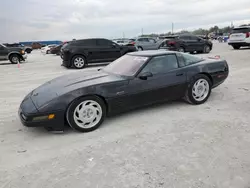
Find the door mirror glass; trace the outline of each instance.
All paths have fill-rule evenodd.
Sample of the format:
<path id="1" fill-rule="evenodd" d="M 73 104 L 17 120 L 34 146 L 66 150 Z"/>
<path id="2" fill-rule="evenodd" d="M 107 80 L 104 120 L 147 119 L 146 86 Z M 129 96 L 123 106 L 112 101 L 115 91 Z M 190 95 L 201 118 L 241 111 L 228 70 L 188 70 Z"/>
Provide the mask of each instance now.
<path id="1" fill-rule="evenodd" d="M 143 80 L 147 80 L 148 77 L 153 77 L 153 74 L 150 72 L 143 72 L 145 73 L 141 73 L 139 76 L 139 78 Z"/>

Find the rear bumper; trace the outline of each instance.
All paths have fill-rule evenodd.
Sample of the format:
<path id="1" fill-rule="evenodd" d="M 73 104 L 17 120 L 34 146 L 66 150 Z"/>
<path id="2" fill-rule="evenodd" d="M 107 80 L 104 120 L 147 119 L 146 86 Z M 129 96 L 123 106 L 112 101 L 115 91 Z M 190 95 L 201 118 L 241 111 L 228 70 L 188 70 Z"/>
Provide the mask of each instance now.
<path id="1" fill-rule="evenodd" d="M 230 41 L 229 40 L 228 45 L 232 45 L 231 46 L 233 45 L 244 46 L 250 46 L 250 43 L 246 42 L 236 42 Z"/>

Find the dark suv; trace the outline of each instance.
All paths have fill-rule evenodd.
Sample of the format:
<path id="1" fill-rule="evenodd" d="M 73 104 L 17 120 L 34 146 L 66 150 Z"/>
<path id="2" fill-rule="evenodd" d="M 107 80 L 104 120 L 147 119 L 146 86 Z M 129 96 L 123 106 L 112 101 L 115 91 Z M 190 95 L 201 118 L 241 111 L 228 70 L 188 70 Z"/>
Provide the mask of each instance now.
<path id="1" fill-rule="evenodd" d="M 138 50 L 135 46 L 121 46 L 116 43 L 111 41 L 107 39 L 99 38 L 93 38 L 91 39 L 76 40 L 69 42 L 70 43 L 64 45 L 61 49 L 61 56 L 63 60 L 63 65 L 66 67 L 70 67 L 72 66 L 78 69 L 81 69 L 91 63 L 106 62 L 110 62 L 120 57 L 129 52 L 133 52 Z"/>
<path id="2" fill-rule="evenodd" d="M 198 37 L 194 35 L 188 34 L 181 34 L 183 35 L 178 35 L 170 36 L 164 40 L 161 44 L 159 48 L 161 49 L 165 49 L 183 52 L 187 52 L 194 53 L 192 52 L 203 53 L 208 53 L 212 50 L 213 44 L 211 41 Z"/>

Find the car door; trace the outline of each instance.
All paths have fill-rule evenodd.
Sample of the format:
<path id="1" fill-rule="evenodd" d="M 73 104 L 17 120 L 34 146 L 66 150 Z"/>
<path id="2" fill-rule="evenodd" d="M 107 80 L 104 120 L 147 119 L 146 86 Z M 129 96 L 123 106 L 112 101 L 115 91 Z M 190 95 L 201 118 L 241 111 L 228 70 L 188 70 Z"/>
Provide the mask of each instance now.
<path id="1" fill-rule="evenodd" d="M 186 89 L 187 85 L 186 74 L 184 68 L 179 66 L 177 58 L 174 53 L 166 55 L 153 57 L 136 77 L 129 82 L 126 92 L 128 96 L 124 102 L 131 107 L 137 107 L 162 101 L 176 99 L 184 96 Z M 152 73 L 153 77 L 149 77 L 145 80 L 140 78 L 140 75 L 147 73 L 147 72 Z"/>
<path id="2" fill-rule="evenodd" d="M 0 60 L 6 60 L 8 56 L 8 49 L 0 44 Z"/>
<path id="3" fill-rule="evenodd" d="M 80 40 L 74 41 L 74 45 L 77 46 L 77 52 L 74 53 L 76 53 L 85 54 L 88 61 L 88 63 L 93 62 L 95 62 L 102 58 L 100 58 L 100 55 L 99 48 L 98 48 L 96 39 L 83 39 L 85 40 Z"/>
<path id="4" fill-rule="evenodd" d="M 159 42 L 158 44 L 155 39 L 151 38 L 147 39 L 149 40 L 149 50 L 157 50 L 159 46 Z"/>
<path id="5" fill-rule="evenodd" d="M 109 40 L 105 39 L 97 39 L 97 45 L 99 52 L 100 58 L 105 61 L 112 61 L 120 57 L 121 55 L 121 49 L 120 45 L 117 44 Z"/>
<path id="6" fill-rule="evenodd" d="M 198 37 L 194 36 L 190 36 L 190 43 L 192 44 L 190 44 L 193 51 L 203 51 L 205 43 L 204 40 Z"/>
<path id="7" fill-rule="evenodd" d="M 191 39 L 191 37 L 186 35 L 182 36 L 180 36 L 179 39 L 180 39 L 182 44 L 179 45 L 182 45 L 184 47 L 186 52 L 192 52 L 193 50 L 193 45 Z"/>

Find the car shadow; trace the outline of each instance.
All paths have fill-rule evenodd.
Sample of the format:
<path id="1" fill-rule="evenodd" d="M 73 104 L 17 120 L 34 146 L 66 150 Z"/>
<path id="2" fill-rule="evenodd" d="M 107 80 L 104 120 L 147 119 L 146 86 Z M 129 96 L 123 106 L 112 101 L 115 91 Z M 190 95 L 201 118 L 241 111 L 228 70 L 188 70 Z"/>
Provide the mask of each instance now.
<path id="1" fill-rule="evenodd" d="M 192 105 L 181 99 L 173 101 L 168 101 L 149 105 L 131 110 L 121 112 L 111 116 L 108 116 L 105 120 L 103 124 L 97 129 L 101 131 L 101 130 L 106 128 L 111 124 L 115 125 L 115 121 L 116 122 L 120 120 L 123 120 L 130 117 L 130 115 L 132 119 L 135 116 L 143 114 L 141 113 L 148 114 L 154 111 L 156 112 L 160 110 L 163 110 L 167 108 L 176 108 L 183 107 L 183 105 L 188 105 L 186 106 Z M 55 134 L 64 135 L 76 133 L 79 134 L 85 134 L 72 129 L 69 125 L 65 124 L 64 131 L 62 132 L 53 131 L 49 131 L 42 127 L 40 127 L 28 128 L 27 131 L 33 134 L 43 134 L 41 135 Z M 219 93 L 215 92 L 212 92 L 207 102 L 215 100 L 222 97 Z M 84 133 L 87 134 L 89 133 Z"/>
<path id="2" fill-rule="evenodd" d="M 241 47 L 243 48 L 237 49 L 238 51 L 241 50 L 250 50 L 250 47 Z M 230 49 L 233 50 L 235 51 L 235 49 Z"/>

